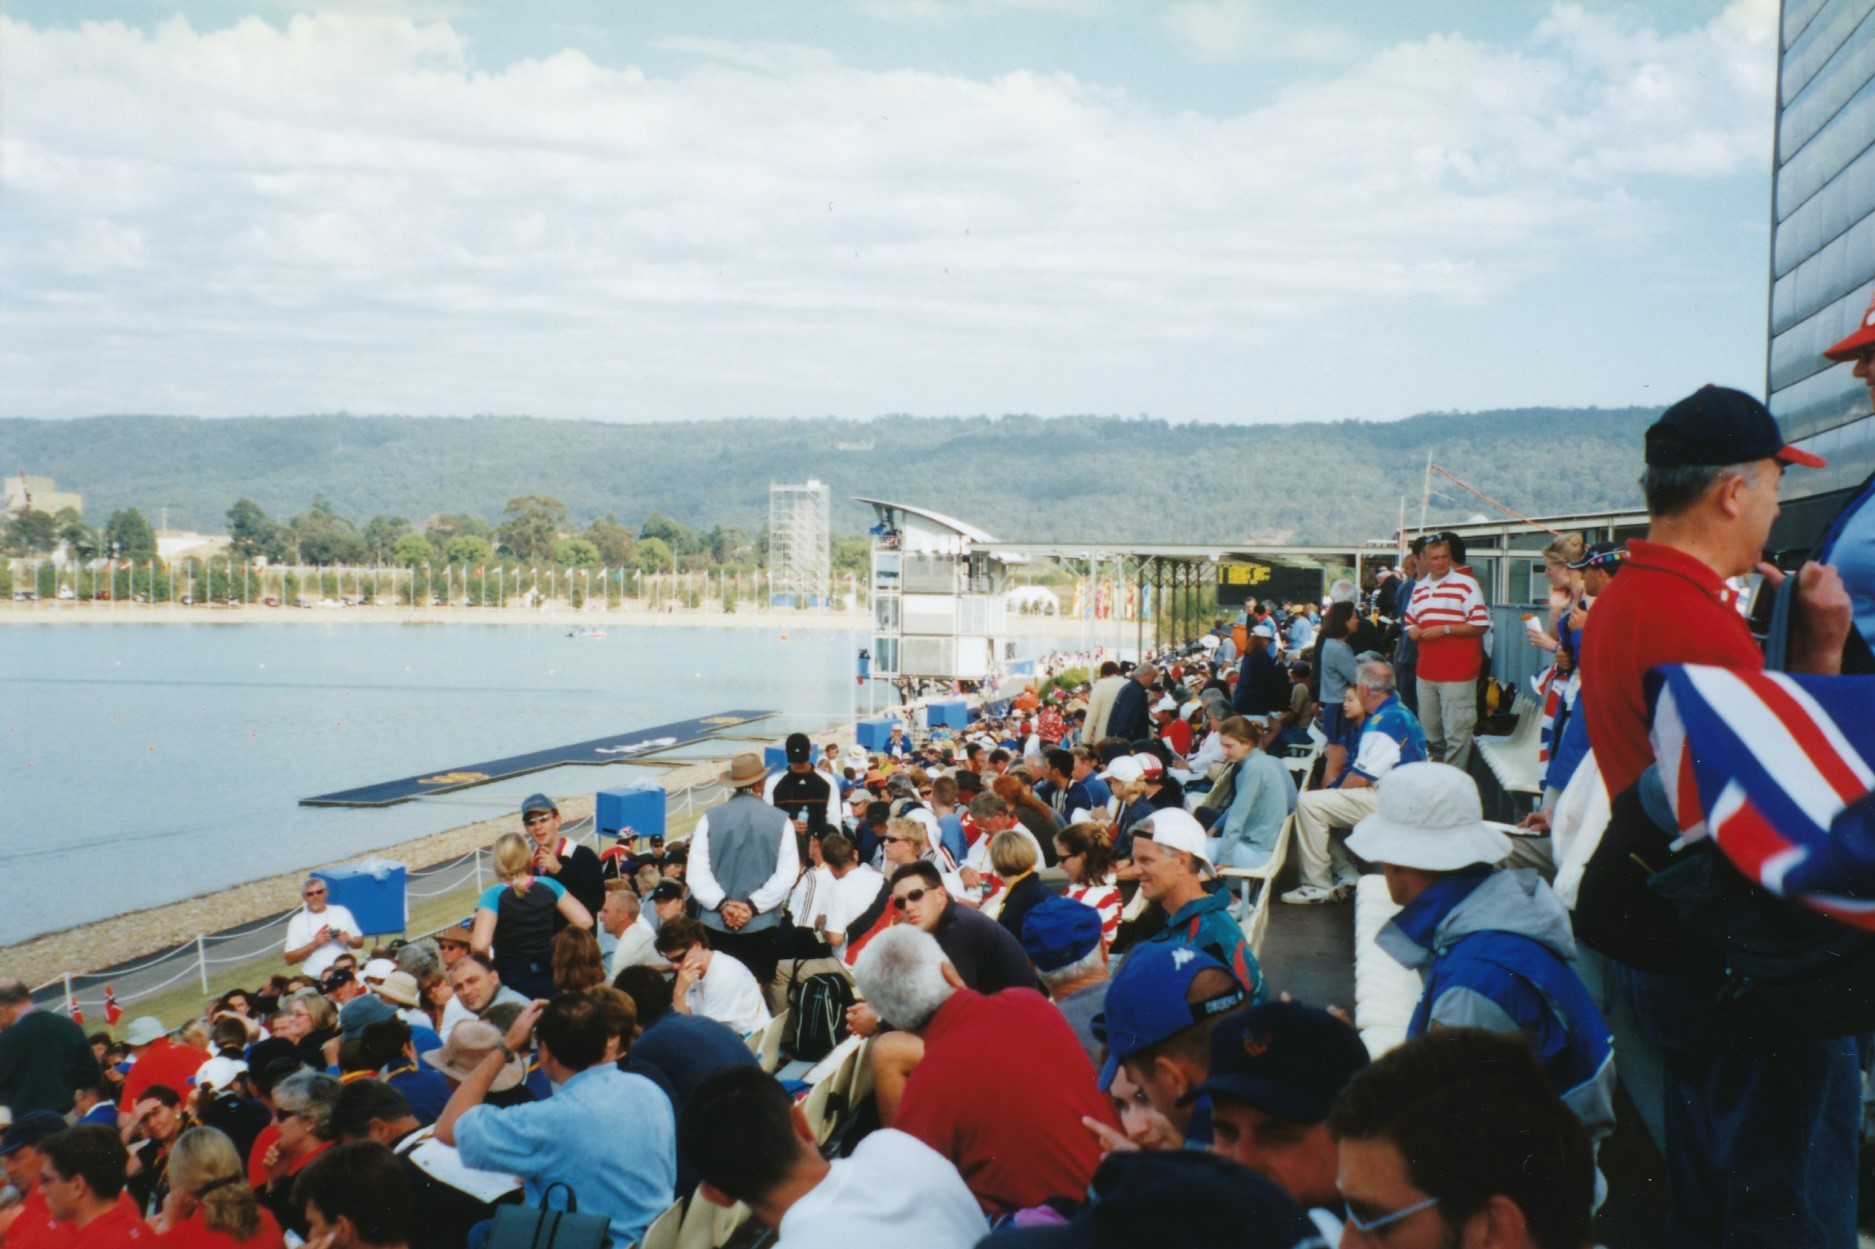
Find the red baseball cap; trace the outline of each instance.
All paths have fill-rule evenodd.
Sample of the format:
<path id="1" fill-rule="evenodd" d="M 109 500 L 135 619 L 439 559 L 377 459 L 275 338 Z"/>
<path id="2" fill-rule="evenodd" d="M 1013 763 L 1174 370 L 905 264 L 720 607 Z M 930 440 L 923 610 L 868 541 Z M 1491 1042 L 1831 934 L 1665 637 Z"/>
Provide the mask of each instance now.
<path id="1" fill-rule="evenodd" d="M 1875 297 L 1873 295 L 1857 329 L 1821 353 L 1828 359 L 1838 362 L 1846 362 L 1854 357 L 1864 348 L 1875 344 Z"/>

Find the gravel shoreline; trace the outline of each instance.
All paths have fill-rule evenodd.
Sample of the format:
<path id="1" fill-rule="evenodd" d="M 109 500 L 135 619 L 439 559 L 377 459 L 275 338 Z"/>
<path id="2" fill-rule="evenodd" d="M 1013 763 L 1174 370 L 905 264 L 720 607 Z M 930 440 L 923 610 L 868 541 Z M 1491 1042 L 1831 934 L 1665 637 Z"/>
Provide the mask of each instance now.
<path id="1" fill-rule="evenodd" d="M 32 937 L 12 946 L 0 947 L 0 975 L 17 977 L 32 987 L 47 983 L 66 973 L 82 973 L 116 965 L 189 941 L 203 933 L 212 933 L 290 910 L 299 904 L 299 887 L 309 870 L 357 862 L 366 855 L 356 855 L 265 878 L 204 895 Z M 377 849 L 371 853 L 415 869 L 455 859 L 491 844 L 502 831 L 519 831 L 518 817 L 507 813 Z M 672 793 L 718 780 L 722 766 L 709 762 L 675 769 L 657 778 Z M 568 821 L 590 817 L 595 802 L 592 792 L 555 797 Z M 851 730 L 834 728 L 814 734 L 817 741 L 851 742 Z M 760 750 L 755 743 L 734 743 L 741 748 Z"/>

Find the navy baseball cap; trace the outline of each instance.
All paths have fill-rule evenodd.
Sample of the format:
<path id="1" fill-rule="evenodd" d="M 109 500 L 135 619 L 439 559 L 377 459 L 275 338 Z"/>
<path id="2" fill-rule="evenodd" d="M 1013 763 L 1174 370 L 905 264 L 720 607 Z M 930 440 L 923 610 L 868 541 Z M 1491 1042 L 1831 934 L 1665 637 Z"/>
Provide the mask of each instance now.
<path id="1" fill-rule="evenodd" d="M 1789 464 L 1813 468 L 1826 467 L 1826 460 L 1788 444 L 1765 404 L 1743 391 L 1708 384 L 1670 407 L 1645 433 L 1645 463 L 1652 467 L 1722 466 L 1773 458 Z"/>
<path id="2" fill-rule="evenodd" d="M 1573 570 L 1603 569 L 1613 571 L 1629 556 L 1626 550 L 1620 543 L 1603 541 L 1587 547 L 1580 559 L 1568 563 L 1567 567 Z"/>
<path id="3" fill-rule="evenodd" d="M 1091 1199 L 1066 1225 L 1009 1227 L 980 1242 L 985 1249 L 1138 1249 L 1142 1244 L 1194 1249 L 1298 1249 L 1321 1246 L 1320 1234 L 1311 1219 L 1281 1188 L 1265 1178 L 1215 1154 L 1190 1150 L 1113 1152 L 1100 1164 L 1091 1181 Z"/>
<path id="4" fill-rule="evenodd" d="M 10 1155 L 22 1147 L 32 1145 L 65 1129 L 68 1125 L 64 1117 L 48 1110 L 35 1110 L 26 1113 L 9 1125 L 0 1139 L 0 1156 Z"/>
<path id="5" fill-rule="evenodd" d="M 681 900 L 685 895 L 683 885 L 674 880 L 664 880 L 655 886 L 649 896 L 653 902 L 661 901 Z"/>
<path id="6" fill-rule="evenodd" d="M 522 804 L 520 813 L 523 817 L 538 811 L 547 811 L 558 815 L 558 809 L 553 800 L 543 793 L 536 793 L 527 797 Z"/>
<path id="7" fill-rule="evenodd" d="M 378 997 L 367 994 L 346 1003 L 339 1013 L 340 1030 L 342 1039 L 351 1040 L 361 1035 L 368 1026 L 398 1017 L 396 1009 L 389 1003 Z"/>
<path id="8" fill-rule="evenodd" d="M 1102 1015 L 1097 1019 L 1110 1054 L 1099 1075 L 1099 1088 L 1108 1089 L 1122 1061 L 1204 1020 L 1234 1011 L 1246 1003 L 1249 997 L 1222 962 L 1190 947 L 1159 941 L 1150 941 L 1131 950 L 1109 986 Z M 1203 1002 L 1187 1003 L 1189 985 L 1201 971 L 1215 969 L 1230 979 L 1231 989 Z"/>
<path id="9" fill-rule="evenodd" d="M 1052 894 L 1031 909 L 1023 919 L 1021 938 L 1023 947 L 1038 971 L 1045 973 L 1060 970 L 1086 958 L 1098 948 L 1101 940 L 1101 917 L 1096 909 L 1081 902 Z"/>
<path id="10" fill-rule="evenodd" d="M 1323 1121 L 1346 1082 L 1370 1062 L 1366 1046 L 1352 1027 L 1323 1010 L 1292 1001 L 1265 1002 L 1220 1023 L 1211 1036 L 1211 1066 L 1206 1081 L 1180 1100 L 1187 1105 L 1206 1093 L 1244 1102 L 1290 1123 L 1311 1124 Z"/>

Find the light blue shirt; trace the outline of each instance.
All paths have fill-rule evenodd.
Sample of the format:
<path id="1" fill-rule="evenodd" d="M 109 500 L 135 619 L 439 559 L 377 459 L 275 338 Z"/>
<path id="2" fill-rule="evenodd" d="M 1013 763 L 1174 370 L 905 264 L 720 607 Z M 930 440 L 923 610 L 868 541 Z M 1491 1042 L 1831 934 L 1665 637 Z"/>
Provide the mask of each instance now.
<path id="1" fill-rule="evenodd" d="M 1253 869 L 1263 866 L 1271 856 L 1290 808 L 1288 794 L 1287 771 L 1283 764 L 1262 750 L 1256 750 L 1246 757 L 1235 774 L 1233 799 L 1222 824 L 1214 866 Z"/>
<path id="2" fill-rule="evenodd" d="M 539 1206 L 549 1185 L 563 1182 L 574 1191 L 580 1211 L 600 1214 L 608 1219 L 614 1244 L 623 1245 L 639 1241 L 650 1223 L 673 1202 L 676 1167 L 675 1121 L 670 1098 L 651 1081 L 605 1063 L 576 1074 L 545 1100 L 504 1108 L 477 1105 L 464 1113 L 454 1128 L 460 1159 L 468 1167 L 522 1176 L 528 1203 Z"/>

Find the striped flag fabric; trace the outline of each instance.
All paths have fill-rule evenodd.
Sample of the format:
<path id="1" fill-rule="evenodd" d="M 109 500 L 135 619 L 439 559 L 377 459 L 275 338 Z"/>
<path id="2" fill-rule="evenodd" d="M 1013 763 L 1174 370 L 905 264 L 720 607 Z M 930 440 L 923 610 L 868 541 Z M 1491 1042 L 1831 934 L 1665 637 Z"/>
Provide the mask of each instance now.
<path id="1" fill-rule="evenodd" d="M 1683 839 L 1711 838 L 1737 869 L 1772 893 L 1803 904 L 1859 928 L 1875 930 L 1875 714 L 1875 676 L 1808 676 L 1688 665 L 1656 668 L 1651 740 Z"/>

